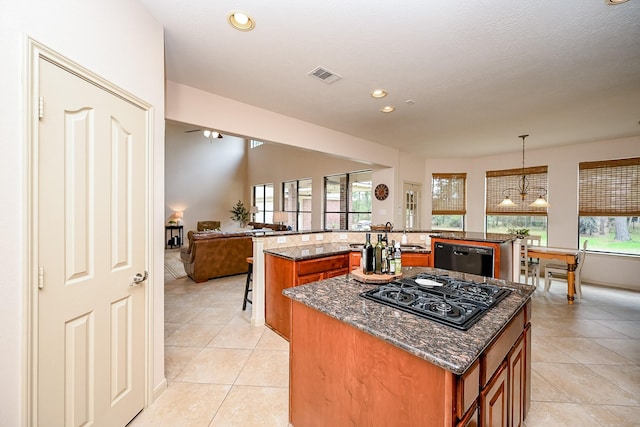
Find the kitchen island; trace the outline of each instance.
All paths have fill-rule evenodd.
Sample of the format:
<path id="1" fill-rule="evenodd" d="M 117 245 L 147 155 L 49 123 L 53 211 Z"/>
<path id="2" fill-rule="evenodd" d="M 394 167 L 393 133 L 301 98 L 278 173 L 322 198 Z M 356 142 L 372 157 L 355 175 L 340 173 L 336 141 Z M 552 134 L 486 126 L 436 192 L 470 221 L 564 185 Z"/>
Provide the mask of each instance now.
<path id="1" fill-rule="evenodd" d="M 363 298 L 359 295 L 377 286 L 360 283 L 349 274 L 283 290 L 283 294 L 292 299 L 290 347 L 290 422 L 295 427 L 336 425 L 407 426 L 460 426 L 489 425 L 520 425 L 526 414 L 530 399 L 530 299 L 535 287 L 500 280 L 430 268 L 402 269 L 405 278 L 424 272 L 492 284 L 512 291 L 467 330 L 460 330 Z"/>

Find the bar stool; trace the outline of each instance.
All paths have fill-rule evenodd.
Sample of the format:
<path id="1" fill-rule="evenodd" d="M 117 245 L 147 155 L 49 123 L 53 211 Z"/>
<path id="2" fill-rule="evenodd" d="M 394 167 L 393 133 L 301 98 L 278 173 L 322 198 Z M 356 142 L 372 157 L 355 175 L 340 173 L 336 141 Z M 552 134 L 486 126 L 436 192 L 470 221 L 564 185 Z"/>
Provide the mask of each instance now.
<path id="1" fill-rule="evenodd" d="M 244 311 L 248 302 L 252 304 L 252 301 L 248 297 L 248 293 L 252 291 L 252 281 L 253 261 L 253 257 L 247 257 L 246 260 L 248 264 L 248 270 L 245 287 L 243 304 L 242 309 Z"/>

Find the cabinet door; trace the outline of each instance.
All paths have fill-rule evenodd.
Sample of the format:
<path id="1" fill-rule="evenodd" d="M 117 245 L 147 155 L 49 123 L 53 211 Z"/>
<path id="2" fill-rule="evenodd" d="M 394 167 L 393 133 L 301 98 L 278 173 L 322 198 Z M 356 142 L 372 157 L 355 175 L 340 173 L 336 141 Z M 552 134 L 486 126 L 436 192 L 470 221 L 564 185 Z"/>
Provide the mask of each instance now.
<path id="1" fill-rule="evenodd" d="M 360 268 L 361 258 L 361 253 L 359 252 L 352 252 L 350 253 L 349 264 L 349 269 L 352 270 L 359 268 Z"/>
<path id="2" fill-rule="evenodd" d="M 290 322 L 291 300 L 282 294 L 282 290 L 295 285 L 294 264 L 292 261 L 270 255 L 265 255 L 265 323 L 276 332 L 288 340 L 290 333 Z"/>
<path id="3" fill-rule="evenodd" d="M 402 263 L 403 267 L 429 267 L 429 254 L 423 253 L 402 253 Z"/>
<path id="4" fill-rule="evenodd" d="M 469 411 L 465 418 L 461 420 L 456 425 L 456 427 L 479 427 L 478 413 L 478 409 L 477 404 L 474 403 L 473 407 Z"/>
<path id="5" fill-rule="evenodd" d="M 508 427 L 508 372 L 506 360 L 500 367 L 485 389 L 481 392 L 481 427 Z"/>
<path id="6" fill-rule="evenodd" d="M 509 418 L 511 427 L 522 427 L 525 413 L 525 399 L 526 379 L 527 375 L 526 368 L 526 362 L 525 343 L 524 339 L 525 335 L 523 334 L 510 353 L 508 357 L 509 399 Z"/>

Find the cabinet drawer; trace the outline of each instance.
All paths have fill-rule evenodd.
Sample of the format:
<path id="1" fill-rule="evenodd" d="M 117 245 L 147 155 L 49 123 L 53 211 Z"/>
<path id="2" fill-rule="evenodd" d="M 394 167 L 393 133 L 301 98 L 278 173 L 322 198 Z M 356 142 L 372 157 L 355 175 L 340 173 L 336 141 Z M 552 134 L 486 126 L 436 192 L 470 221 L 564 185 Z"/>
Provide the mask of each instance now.
<path id="1" fill-rule="evenodd" d="M 456 414 L 458 418 L 462 418 L 473 405 L 475 403 L 480 391 L 480 365 L 477 360 L 468 371 L 458 378 L 456 402 Z"/>
<path id="2" fill-rule="evenodd" d="M 347 268 L 342 268 L 340 269 L 328 271 L 326 273 L 326 277 L 324 278 L 330 278 L 348 274 L 349 273 L 349 269 Z"/>
<path id="3" fill-rule="evenodd" d="M 297 262 L 297 274 L 299 276 L 339 269 L 348 268 L 349 264 L 348 254 L 338 255 Z"/>
<path id="4" fill-rule="evenodd" d="M 481 386 L 484 387 L 505 358 L 524 330 L 525 309 L 521 309 L 516 316 L 502 332 L 496 340 L 490 345 L 481 358 L 482 365 L 481 374 Z"/>
<path id="5" fill-rule="evenodd" d="M 321 272 L 317 273 L 315 273 L 302 276 L 298 276 L 297 280 L 296 281 L 296 285 L 301 285 L 325 279 L 325 273 Z"/>

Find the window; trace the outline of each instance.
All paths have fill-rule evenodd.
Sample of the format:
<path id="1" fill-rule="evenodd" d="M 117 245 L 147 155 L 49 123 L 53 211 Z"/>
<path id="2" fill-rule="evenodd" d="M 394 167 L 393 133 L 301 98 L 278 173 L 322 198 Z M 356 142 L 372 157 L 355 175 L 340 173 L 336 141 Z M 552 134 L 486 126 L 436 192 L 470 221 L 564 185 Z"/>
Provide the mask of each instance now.
<path id="1" fill-rule="evenodd" d="M 283 208 L 289 218 L 288 224 L 292 226 L 295 230 L 311 230 L 312 226 L 311 222 L 312 220 L 311 208 L 312 200 L 312 179 L 306 179 L 304 180 L 289 181 L 283 183 Z"/>
<path id="2" fill-rule="evenodd" d="M 369 230 L 371 223 L 372 197 L 372 177 L 371 170 L 353 173 L 330 176 L 324 178 L 325 200 L 324 229 L 357 230 Z"/>
<path id="3" fill-rule="evenodd" d="M 440 230 L 464 230 L 464 217 L 466 213 L 466 173 L 448 174 L 433 173 L 432 178 L 432 228 Z"/>
<path id="4" fill-rule="evenodd" d="M 593 162 L 584 162 L 579 164 L 579 247 L 582 247 L 584 241 L 588 240 L 588 250 L 603 252 L 640 255 L 640 228 L 637 220 L 640 215 L 640 158 L 625 159 Z"/>
<path id="5" fill-rule="evenodd" d="M 273 201 L 273 184 L 265 184 L 263 185 L 257 185 L 253 187 L 253 198 L 254 204 L 258 209 L 255 219 L 256 222 L 269 223 L 273 223 L 273 212 L 274 208 Z"/>
<path id="6" fill-rule="evenodd" d="M 530 235 L 541 237 L 541 245 L 547 245 L 547 207 L 529 206 L 541 195 L 534 189 L 541 188 L 547 191 L 547 166 L 533 167 L 491 171 L 486 171 L 486 231 L 496 233 L 511 233 L 510 230 L 527 228 Z M 528 184 L 529 191 L 524 196 L 511 194 L 516 206 L 499 206 L 500 202 L 503 200 L 505 191 L 522 186 L 523 171 Z"/>

